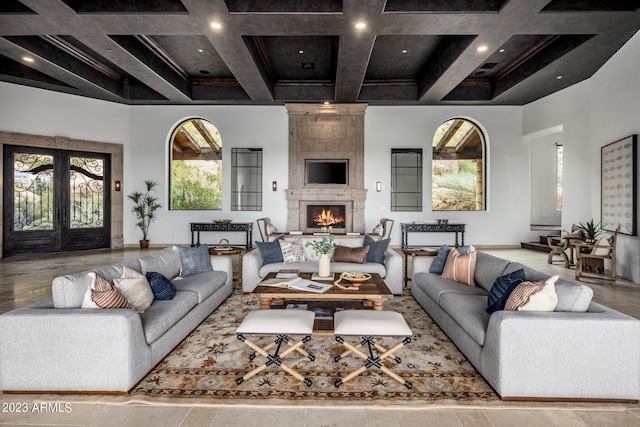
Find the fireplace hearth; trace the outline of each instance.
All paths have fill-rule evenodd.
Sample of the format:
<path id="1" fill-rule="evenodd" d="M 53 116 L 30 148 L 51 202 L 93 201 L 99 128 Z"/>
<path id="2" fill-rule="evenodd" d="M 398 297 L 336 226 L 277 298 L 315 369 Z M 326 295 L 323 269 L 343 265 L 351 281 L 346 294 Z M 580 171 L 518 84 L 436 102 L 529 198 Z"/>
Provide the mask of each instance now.
<path id="1" fill-rule="evenodd" d="M 323 227 L 329 227 L 337 229 L 345 229 L 345 224 L 346 208 L 344 204 L 340 205 L 324 205 L 307 205 L 307 229 L 312 229 L 316 228 L 320 229 Z"/>

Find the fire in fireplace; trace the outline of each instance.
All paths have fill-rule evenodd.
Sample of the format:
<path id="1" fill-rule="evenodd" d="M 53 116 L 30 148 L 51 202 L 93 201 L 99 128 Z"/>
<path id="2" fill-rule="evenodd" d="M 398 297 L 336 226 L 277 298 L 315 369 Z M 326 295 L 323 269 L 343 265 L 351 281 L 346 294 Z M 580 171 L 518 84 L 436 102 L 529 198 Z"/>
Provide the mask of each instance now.
<path id="1" fill-rule="evenodd" d="M 345 228 L 345 220 L 346 210 L 345 205 L 307 205 L 307 227 L 312 228 L 330 227 L 337 228 Z"/>

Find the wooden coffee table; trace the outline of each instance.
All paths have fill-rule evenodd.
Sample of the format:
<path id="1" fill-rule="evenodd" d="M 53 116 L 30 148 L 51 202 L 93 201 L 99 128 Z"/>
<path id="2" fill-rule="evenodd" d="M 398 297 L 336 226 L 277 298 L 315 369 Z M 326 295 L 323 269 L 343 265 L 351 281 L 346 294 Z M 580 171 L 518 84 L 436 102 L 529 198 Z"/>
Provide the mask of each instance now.
<path id="1" fill-rule="evenodd" d="M 273 304 L 282 305 L 285 300 L 290 301 L 304 300 L 305 301 L 313 300 L 334 301 L 358 301 L 372 304 L 374 310 L 382 310 L 384 303 L 393 297 L 393 295 L 382 278 L 378 273 L 371 273 L 371 279 L 361 284 L 357 290 L 345 290 L 335 286 L 323 293 L 317 293 L 301 291 L 294 289 L 281 288 L 269 286 L 262 286 L 259 284 L 250 294 L 260 299 L 260 309 L 270 309 Z M 332 283 L 339 278 L 340 273 L 334 273 L 334 280 L 324 281 L 317 281 L 321 283 Z M 303 279 L 311 279 L 311 273 L 299 273 Z M 275 278 L 276 273 L 273 272 L 266 275 L 263 280 Z M 349 286 L 349 282 L 342 280 L 340 284 L 345 286 Z"/>

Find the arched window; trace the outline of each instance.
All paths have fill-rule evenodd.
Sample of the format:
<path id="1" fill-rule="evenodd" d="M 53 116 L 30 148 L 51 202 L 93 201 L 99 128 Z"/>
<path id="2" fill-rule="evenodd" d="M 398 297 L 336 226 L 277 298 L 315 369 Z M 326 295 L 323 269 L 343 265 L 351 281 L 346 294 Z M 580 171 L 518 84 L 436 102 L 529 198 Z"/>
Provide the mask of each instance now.
<path id="1" fill-rule="evenodd" d="M 222 143 L 220 135 L 216 127 L 207 120 L 195 118 L 186 120 L 178 125 L 172 134 L 170 148 L 170 161 L 169 208 L 173 210 L 222 210 Z"/>
<path id="2" fill-rule="evenodd" d="M 432 211 L 478 211 L 486 209 L 485 188 L 485 138 L 479 127 L 469 120 L 458 118 L 454 118 L 443 123 L 436 132 L 433 139 L 432 172 Z"/>

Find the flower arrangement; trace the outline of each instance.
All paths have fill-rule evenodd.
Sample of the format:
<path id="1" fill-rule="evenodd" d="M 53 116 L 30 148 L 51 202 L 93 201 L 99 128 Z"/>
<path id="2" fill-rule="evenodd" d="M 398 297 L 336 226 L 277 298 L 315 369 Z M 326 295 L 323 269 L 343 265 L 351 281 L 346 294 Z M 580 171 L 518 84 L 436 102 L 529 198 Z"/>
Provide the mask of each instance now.
<path id="1" fill-rule="evenodd" d="M 314 240 L 306 242 L 305 247 L 311 247 L 314 251 L 314 255 L 319 256 L 324 254 L 328 254 L 332 252 L 335 246 L 334 241 L 335 238 L 333 234 L 329 234 L 328 238 L 324 238 L 321 240 Z"/>

